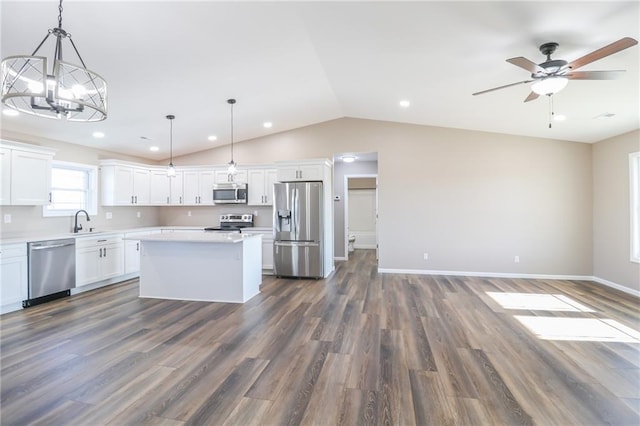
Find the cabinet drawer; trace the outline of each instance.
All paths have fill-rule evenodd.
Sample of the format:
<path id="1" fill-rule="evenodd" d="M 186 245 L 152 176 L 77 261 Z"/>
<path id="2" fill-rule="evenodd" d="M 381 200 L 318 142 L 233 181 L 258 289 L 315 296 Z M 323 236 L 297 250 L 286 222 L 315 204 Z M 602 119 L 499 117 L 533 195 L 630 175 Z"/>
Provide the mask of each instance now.
<path id="1" fill-rule="evenodd" d="M 111 234 L 109 235 L 96 236 L 88 237 L 80 237 L 76 239 L 76 248 L 80 248 L 101 247 L 108 245 L 121 244 L 123 241 L 123 234 Z"/>
<path id="2" fill-rule="evenodd" d="M 26 243 L 19 243 L 13 244 L 0 245 L 0 258 L 4 259 L 7 258 L 18 257 L 27 255 L 27 247 Z"/>

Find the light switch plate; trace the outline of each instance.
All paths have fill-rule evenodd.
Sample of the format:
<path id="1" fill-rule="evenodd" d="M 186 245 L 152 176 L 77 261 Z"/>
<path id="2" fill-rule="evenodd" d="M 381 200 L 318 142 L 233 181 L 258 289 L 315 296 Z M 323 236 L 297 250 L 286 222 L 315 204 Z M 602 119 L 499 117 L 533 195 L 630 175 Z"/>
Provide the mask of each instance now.
<path id="1" fill-rule="evenodd" d="M 11 214 L 4 214 L 4 223 L 6 224 L 11 223 L 12 219 Z"/>
<path id="2" fill-rule="evenodd" d="M 112 219 L 112 212 L 106 212 L 106 219 Z"/>

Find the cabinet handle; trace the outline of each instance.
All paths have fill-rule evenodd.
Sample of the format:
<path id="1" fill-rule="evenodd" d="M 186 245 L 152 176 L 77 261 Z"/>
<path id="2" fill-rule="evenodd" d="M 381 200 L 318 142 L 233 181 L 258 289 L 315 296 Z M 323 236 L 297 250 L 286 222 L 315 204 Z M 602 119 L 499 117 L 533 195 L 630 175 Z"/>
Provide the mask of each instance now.
<path id="1" fill-rule="evenodd" d="M 136 251 L 139 251 L 140 247 L 140 243 L 138 242 L 136 245 Z"/>
<path id="2" fill-rule="evenodd" d="M 135 199 L 135 204 L 137 204 L 138 203 L 137 196 L 136 194 Z"/>
<path id="3" fill-rule="evenodd" d="M 170 199 L 168 195 L 167 198 L 167 204 L 170 204 Z"/>
<path id="4" fill-rule="evenodd" d="M 134 197 L 132 194 L 131 199 L 131 204 L 134 204 Z"/>
<path id="5" fill-rule="evenodd" d="M 102 248 L 100 248 L 99 251 L 99 258 L 102 258 Z"/>
<path id="6" fill-rule="evenodd" d="M 180 196 L 179 199 L 179 204 L 182 204 L 183 203 L 182 198 L 182 196 Z"/>
<path id="7" fill-rule="evenodd" d="M 107 251 L 105 247 L 103 250 L 104 250 L 104 257 L 106 258 Z"/>
<path id="8" fill-rule="evenodd" d="M 49 203 L 52 203 L 52 192 L 50 192 L 49 195 Z"/>

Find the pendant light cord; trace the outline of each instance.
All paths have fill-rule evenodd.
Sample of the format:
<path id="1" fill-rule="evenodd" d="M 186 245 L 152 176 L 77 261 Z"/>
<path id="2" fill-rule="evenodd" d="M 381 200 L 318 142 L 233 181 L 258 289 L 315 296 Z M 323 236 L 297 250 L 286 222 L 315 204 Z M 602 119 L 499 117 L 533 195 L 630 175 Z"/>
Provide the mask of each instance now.
<path id="1" fill-rule="evenodd" d="M 62 0 L 60 0 L 58 10 L 59 10 L 58 21 L 58 28 L 62 29 L 62 13 L 63 11 Z"/>
<path id="2" fill-rule="evenodd" d="M 234 153 L 233 149 L 234 141 L 234 105 L 237 101 L 234 99 L 228 99 L 227 101 L 231 106 L 231 112 L 230 116 L 231 124 L 231 160 L 230 164 L 234 164 Z"/>

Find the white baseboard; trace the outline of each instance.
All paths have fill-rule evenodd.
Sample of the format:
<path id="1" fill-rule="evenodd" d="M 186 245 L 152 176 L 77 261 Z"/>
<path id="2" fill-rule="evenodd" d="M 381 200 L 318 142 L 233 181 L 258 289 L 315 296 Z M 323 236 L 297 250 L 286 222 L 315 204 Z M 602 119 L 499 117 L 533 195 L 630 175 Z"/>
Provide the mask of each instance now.
<path id="1" fill-rule="evenodd" d="M 537 274 L 507 273 L 485 272 L 457 271 L 428 270 L 408 269 L 377 268 L 379 273 L 413 274 L 416 275 L 439 275 L 462 276 L 476 277 L 497 278 L 513 278 L 536 279 L 573 280 L 591 281 L 605 286 L 613 288 L 634 296 L 640 297 L 640 291 L 632 289 L 627 287 L 595 276 L 573 275 L 559 275 Z"/>
<path id="2" fill-rule="evenodd" d="M 605 286 L 613 288 L 631 295 L 638 297 L 640 297 L 640 291 L 632 289 L 627 287 L 607 280 L 598 277 L 592 276 L 592 281 Z"/>
<path id="3" fill-rule="evenodd" d="M 354 248 L 357 249 L 374 249 L 376 248 L 376 244 L 375 243 L 373 244 L 354 244 Z"/>

